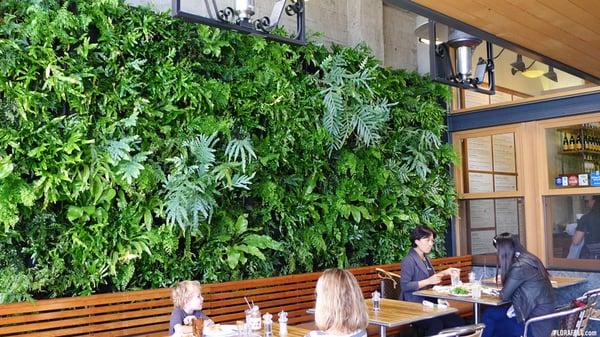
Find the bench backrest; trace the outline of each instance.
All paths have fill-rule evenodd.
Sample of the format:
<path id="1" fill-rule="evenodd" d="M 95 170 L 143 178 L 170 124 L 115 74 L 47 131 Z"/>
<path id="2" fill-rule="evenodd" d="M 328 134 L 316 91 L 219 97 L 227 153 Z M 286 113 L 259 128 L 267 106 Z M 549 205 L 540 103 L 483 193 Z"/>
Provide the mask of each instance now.
<path id="1" fill-rule="evenodd" d="M 105 336 L 167 336 L 170 313 L 173 309 L 170 297 L 170 288 L 157 289 L 44 300 L 39 301 L 0 305 L 0 336 L 17 336 L 21 334 L 40 336 L 76 336 L 80 335 Z M 314 292 L 317 280 L 321 272 L 209 284 L 203 285 L 204 312 L 217 323 L 232 322 L 245 319 L 244 311 L 247 307 L 244 297 L 258 305 L 262 313 L 271 312 L 277 320 L 277 313 L 283 310 L 288 312 L 288 322 L 293 325 L 313 321 L 313 316 L 305 311 L 315 306 Z M 380 282 L 375 268 L 400 273 L 400 263 L 393 264 L 361 267 L 348 269 L 356 276 L 366 299 L 370 297 L 372 292 L 379 288 Z M 432 260 L 433 267 L 438 271 L 451 267 L 461 268 L 461 279 L 466 280 L 472 264 L 471 256 L 438 258 Z"/>
<path id="2" fill-rule="evenodd" d="M 0 336 L 17 336 L 21 334 L 29 336 L 77 336 L 91 334 L 95 336 L 163 336 L 167 335 L 172 303 L 170 299 L 170 289 L 160 289 L 136 291 L 54 299 L 0 305 Z"/>

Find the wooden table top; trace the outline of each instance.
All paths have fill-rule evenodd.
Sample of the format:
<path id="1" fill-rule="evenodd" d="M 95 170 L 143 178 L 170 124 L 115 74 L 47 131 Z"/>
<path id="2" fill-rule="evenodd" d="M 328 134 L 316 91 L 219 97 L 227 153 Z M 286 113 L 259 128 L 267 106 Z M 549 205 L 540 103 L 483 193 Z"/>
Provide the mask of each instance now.
<path id="1" fill-rule="evenodd" d="M 310 331 L 310 330 L 295 326 L 287 325 L 287 335 L 282 336 L 285 337 L 303 337 L 307 335 Z M 278 323 L 273 323 L 272 329 L 272 333 L 273 333 L 272 337 L 281 337 L 280 332 L 280 328 Z M 261 331 L 252 331 L 250 336 L 255 337 L 259 337 L 264 336 L 264 324 L 261 324 Z M 179 337 L 193 337 L 193 334 L 186 334 L 188 333 L 179 335 Z M 172 336 L 176 337 L 176 333 Z M 224 325 L 230 325 L 229 323 Z M 231 336 L 229 333 L 227 336 Z M 236 335 L 232 335 L 235 337 Z"/>
<path id="2" fill-rule="evenodd" d="M 422 304 L 418 303 L 387 299 L 381 299 L 380 306 L 380 311 L 373 311 L 372 300 L 365 300 L 369 317 L 369 322 L 372 324 L 388 327 L 393 327 L 407 324 L 452 313 L 457 312 L 456 308 L 449 307 L 444 309 L 426 307 Z"/>
<path id="3" fill-rule="evenodd" d="M 583 278 L 573 277 L 555 276 L 551 276 L 551 283 L 553 288 L 558 289 L 578 284 L 582 283 L 587 282 L 587 279 Z M 495 284 L 494 278 L 488 278 L 482 280 L 482 284 Z"/>
<path id="4" fill-rule="evenodd" d="M 380 310 L 376 312 L 373 309 L 372 300 L 368 298 L 365 302 L 369 318 L 369 323 L 381 326 L 390 327 L 400 326 L 427 319 L 437 317 L 456 312 L 458 311 L 456 308 L 448 307 L 444 309 L 426 307 L 422 304 L 413 302 L 385 299 L 380 299 Z M 306 311 L 314 314 L 314 308 Z"/>
<path id="5" fill-rule="evenodd" d="M 452 300 L 474 303 L 486 304 L 487 305 L 497 306 L 510 302 L 508 301 L 504 301 L 497 296 L 486 294 L 482 292 L 481 297 L 476 299 L 471 296 L 460 296 L 452 295 L 448 293 L 435 291 L 432 289 L 427 289 L 414 292 L 415 295 Z"/>

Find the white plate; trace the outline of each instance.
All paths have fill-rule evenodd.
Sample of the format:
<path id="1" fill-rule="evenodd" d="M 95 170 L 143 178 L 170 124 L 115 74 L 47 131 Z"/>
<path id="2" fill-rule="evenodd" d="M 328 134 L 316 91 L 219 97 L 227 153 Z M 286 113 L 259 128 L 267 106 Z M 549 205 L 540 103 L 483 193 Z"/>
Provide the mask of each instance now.
<path id="1" fill-rule="evenodd" d="M 220 328 L 216 329 L 209 327 L 204 329 L 203 332 L 204 336 L 213 337 L 218 337 L 233 336 L 237 334 L 237 329 L 235 325 L 226 325 L 220 324 L 222 325 L 216 325 Z"/>

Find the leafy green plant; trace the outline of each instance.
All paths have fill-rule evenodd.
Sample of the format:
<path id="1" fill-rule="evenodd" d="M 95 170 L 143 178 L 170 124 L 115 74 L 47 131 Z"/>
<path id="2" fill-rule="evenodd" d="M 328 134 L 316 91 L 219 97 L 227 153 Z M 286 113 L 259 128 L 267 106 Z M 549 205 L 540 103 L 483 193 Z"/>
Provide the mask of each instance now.
<path id="1" fill-rule="evenodd" d="M 414 73 L 380 67 L 367 47 L 291 46 L 182 21 L 147 9 L 127 7 L 122 0 L 5 0 L 0 2 L 0 153 L 0 289 L 0 301 L 6 302 L 89 293 L 171 286 L 184 278 L 208 282 L 306 272 L 332 267 L 398 262 L 410 247 L 408 232 L 418 224 L 427 224 L 439 233 L 438 244 L 443 241 L 448 219 L 456 212 L 455 195 L 448 167 L 456 157 L 451 147 L 443 143 L 445 106 L 450 90 Z M 437 244 L 434 255 L 444 255 L 443 245 Z"/>
<path id="2" fill-rule="evenodd" d="M 324 72 L 321 83 L 324 87 L 321 92 L 324 101 L 325 111 L 323 118 L 323 125 L 330 134 L 332 139 L 331 146 L 332 150 L 340 150 L 351 135 L 355 134 L 357 143 L 367 146 L 378 142 L 381 138 L 381 130 L 389 118 L 389 109 L 395 104 L 389 104 L 386 97 L 377 97 L 368 83 L 374 80 L 374 74 L 377 70 L 378 65 L 369 65 L 369 56 L 365 55 L 364 60 L 360 62 L 356 71 L 349 70 L 343 52 L 326 57 L 321 66 Z"/>
<path id="3" fill-rule="evenodd" d="M 245 171 L 247 157 L 250 161 L 256 157 L 248 140 L 233 140 L 226 146 L 225 153 L 229 160 L 235 160 L 238 156 L 242 158 L 242 162 L 231 161 L 217 165 L 214 147 L 218 141 L 216 134 L 210 136 L 201 135 L 193 139 L 184 141 L 183 144 L 187 151 L 180 156 L 167 159 L 174 167 L 164 183 L 165 190 L 167 223 L 177 223 L 184 231 L 187 226 L 197 227 L 200 221 L 211 221 L 213 210 L 218 206 L 216 199 L 222 189 L 231 189 L 235 188 L 248 190 L 255 173 L 249 176 L 242 174 L 235 173 L 235 168 L 240 167 Z"/>

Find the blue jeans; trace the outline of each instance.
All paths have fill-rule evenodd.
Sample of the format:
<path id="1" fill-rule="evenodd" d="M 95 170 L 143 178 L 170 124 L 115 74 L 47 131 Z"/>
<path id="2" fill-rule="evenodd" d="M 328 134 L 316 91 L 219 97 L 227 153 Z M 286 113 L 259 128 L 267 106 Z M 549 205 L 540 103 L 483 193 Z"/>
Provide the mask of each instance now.
<path id="1" fill-rule="evenodd" d="M 520 337 L 523 333 L 524 329 L 524 325 L 519 323 L 515 317 L 509 318 L 505 315 L 509 307 L 488 307 L 483 314 L 482 321 L 485 325 L 482 335 L 482 337 Z"/>

